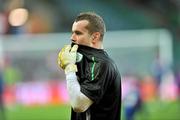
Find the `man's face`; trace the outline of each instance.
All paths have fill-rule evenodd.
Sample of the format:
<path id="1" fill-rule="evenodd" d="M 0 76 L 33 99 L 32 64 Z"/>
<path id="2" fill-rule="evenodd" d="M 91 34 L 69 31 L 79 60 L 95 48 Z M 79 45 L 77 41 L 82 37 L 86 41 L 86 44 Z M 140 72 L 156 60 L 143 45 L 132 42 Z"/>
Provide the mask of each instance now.
<path id="1" fill-rule="evenodd" d="M 92 35 L 90 35 L 88 30 L 86 29 L 86 25 L 87 26 L 89 22 L 86 20 L 81 20 L 77 22 L 75 22 L 73 23 L 72 28 L 72 33 L 71 38 L 72 42 L 76 43 L 77 44 L 84 45 L 92 47 Z"/>

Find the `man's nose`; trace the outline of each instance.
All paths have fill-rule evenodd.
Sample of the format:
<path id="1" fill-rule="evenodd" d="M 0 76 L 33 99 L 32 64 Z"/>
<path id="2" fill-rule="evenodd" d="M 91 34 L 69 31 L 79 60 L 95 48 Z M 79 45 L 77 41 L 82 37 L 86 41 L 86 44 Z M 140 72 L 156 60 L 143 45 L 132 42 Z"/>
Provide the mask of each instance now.
<path id="1" fill-rule="evenodd" d="M 70 40 L 71 38 L 72 42 L 76 42 L 77 40 L 74 34 L 72 34 Z"/>
<path id="2" fill-rule="evenodd" d="M 75 39 L 75 35 L 74 32 L 71 36 L 71 39 L 74 40 Z"/>

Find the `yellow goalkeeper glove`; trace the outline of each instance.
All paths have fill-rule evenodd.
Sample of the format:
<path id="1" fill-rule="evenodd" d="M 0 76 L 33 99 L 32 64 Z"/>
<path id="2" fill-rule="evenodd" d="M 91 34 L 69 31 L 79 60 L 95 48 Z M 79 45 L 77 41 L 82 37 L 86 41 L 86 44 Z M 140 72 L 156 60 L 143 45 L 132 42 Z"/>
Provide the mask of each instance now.
<path id="1" fill-rule="evenodd" d="M 77 66 L 75 65 L 76 61 L 76 57 L 77 53 L 78 45 L 74 45 L 71 49 L 71 45 L 65 45 L 59 53 L 58 56 L 58 65 L 66 72 L 64 73 L 73 72 L 77 72 Z"/>

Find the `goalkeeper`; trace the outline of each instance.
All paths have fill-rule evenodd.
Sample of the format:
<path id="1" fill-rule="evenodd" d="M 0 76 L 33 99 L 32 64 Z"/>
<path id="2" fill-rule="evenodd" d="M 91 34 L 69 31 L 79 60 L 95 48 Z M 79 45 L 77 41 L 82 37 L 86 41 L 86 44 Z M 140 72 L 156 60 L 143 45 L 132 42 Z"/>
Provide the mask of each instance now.
<path id="1" fill-rule="evenodd" d="M 72 32 L 71 39 L 73 44 L 64 46 L 61 50 L 58 56 L 58 65 L 65 71 L 67 84 L 68 93 L 70 98 L 70 103 L 72 107 L 71 116 L 71 120 L 120 120 L 121 96 L 121 78 L 117 68 L 113 61 L 109 58 L 108 54 L 104 51 L 103 46 L 103 37 L 106 30 L 105 25 L 103 20 L 100 16 L 95 13 L 91 12 L 82 13 L 77 16 L 72 26 Z"/>

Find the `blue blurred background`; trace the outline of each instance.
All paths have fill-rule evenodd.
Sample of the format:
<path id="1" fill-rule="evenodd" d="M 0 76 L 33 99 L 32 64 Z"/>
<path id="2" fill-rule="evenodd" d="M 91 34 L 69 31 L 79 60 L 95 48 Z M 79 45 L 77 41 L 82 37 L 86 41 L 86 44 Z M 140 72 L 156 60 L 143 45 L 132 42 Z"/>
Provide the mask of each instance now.
<path id="1" fill-rule="evenodd" d="M 107 31 L 104 42 L 104 47 L 117 64 L 122 77 L 122 120 L 180 120 L 180 66 L 180 0 L 0 0 L 0 120 L 18 120 L 22 119 L 37 120 L 66 120 L 70 118 L 70 109 L 66 87 L 66 83 L 64 74 L 62 70 L 58 68 L 56 59 L 59 51 L 64 44 L 70 44 L 71 26 L 74 19 L 80 12 L 93 11 L 97 13 L 103 17 L 106 24 Z"/>

